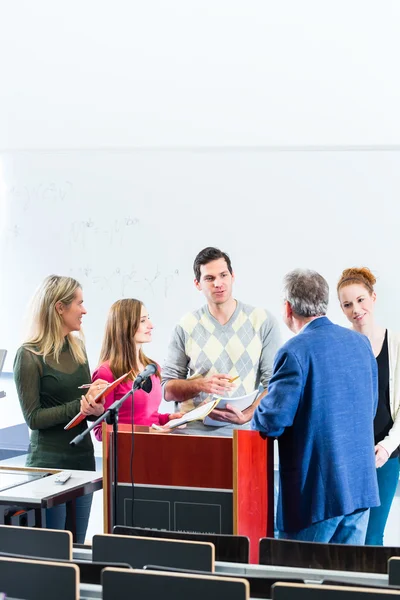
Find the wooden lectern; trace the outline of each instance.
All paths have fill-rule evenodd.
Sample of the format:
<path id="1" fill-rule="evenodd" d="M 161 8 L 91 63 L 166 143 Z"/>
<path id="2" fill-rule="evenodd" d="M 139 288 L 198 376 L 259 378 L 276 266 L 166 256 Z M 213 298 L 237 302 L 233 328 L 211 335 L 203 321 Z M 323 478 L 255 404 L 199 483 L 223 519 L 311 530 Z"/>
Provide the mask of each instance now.
<path id="1" fill-rule="evenodd" d="M 118 435 L 118 492 L 117 525 L 133 525 L 129 515 L 133 512 L 136 526 L 175 530 L 196 531 L 208 533 L 228 533 L 247 536 L 250 540 L 250 562 L 258 563 L 259 538 L 273 536 L 274 504 L 273 483 L 273 443 L 271 439 L 263 440 L 258 432 L 246 430 L 234 430 L 233 437 L 190 435 L 179 433 L 159 433 L 142 426 L 134 426 L 134 451 L 132 469 L 134 484 L 134 508 L 132 512 L 131 459 L 132 426 L 120 424 Z M 103 424 L 104 531 L 110 534 L 111 496 L 112 426 Z M 144 516 L 145 507 L 150 509 Z"/>

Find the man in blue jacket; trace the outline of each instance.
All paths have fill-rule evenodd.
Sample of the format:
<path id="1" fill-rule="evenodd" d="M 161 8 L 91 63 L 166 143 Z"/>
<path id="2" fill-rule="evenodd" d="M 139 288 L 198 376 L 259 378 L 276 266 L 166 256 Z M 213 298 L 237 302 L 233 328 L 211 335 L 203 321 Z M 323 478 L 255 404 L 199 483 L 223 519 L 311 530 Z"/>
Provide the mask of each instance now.
<path id="1" fill-rule="evenodd" d="M 378 399 L 377 365 L 367 337 L 334 324 L 326 317 L 329 295 L 328 284 L 322 276 L 313 271 L 296 270 L 286 275 L 284 283 L 284 321 L 291 331 L 298 334 L 287 342 L 277 353 L 267 395 L 262 399 L 253 416 L 252 427 L 266 436 L 279 437 L 280 485 L 277 518 L 278 537 L 307 541 L 358 544 L 364 544 L 370 507 L 379 506 L 374 451 L 373 421 Z"/>

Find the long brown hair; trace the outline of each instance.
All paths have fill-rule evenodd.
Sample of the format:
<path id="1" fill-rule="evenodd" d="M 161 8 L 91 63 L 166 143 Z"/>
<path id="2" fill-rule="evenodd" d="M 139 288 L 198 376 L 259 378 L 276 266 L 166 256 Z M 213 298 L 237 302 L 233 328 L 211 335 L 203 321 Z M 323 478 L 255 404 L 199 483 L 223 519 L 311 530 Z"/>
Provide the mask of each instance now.
<path id="1" fill-rule="evenodd" d="M 133 371 L 129 378 L 134 379 L 139 373 L 136 344 L 134 338 L 140 324 L 141 314 L 143 303 L 136 299 L 128 299 L 117 300 L 111 307 L 108 316 L 99 360 L 100 364 L 108 361 L 111 371 L 116 379 L 129 371 Z M 139 350 L 139 360 L 144 367 L 154 362 L 143 353 L 142 349 Z M 157 370 L 158 378 L 160 375 Z"/>
<path id="2" fill-rule="evenodd" d="M 42 283 L 37 290 L 31 302 L 30 311 L 30 332 L 24 342 L 24 346 L 33 353 L 42 356 L 44 360 L 51 355 L 58 363 L 65 339 L 62 327 L 62 319 L 56 309 L 56 304 L 61 302 L 68 307 L 73 301 L 77 289 L 81 287 L 78 281 L 70 277 L 49 275 Z M 70 332 L 67 336 L 73 357 L 77 363 L 84 364 L 87 360 L 84 348 L 84 339 L 81 331 L 76 336 Z"/>

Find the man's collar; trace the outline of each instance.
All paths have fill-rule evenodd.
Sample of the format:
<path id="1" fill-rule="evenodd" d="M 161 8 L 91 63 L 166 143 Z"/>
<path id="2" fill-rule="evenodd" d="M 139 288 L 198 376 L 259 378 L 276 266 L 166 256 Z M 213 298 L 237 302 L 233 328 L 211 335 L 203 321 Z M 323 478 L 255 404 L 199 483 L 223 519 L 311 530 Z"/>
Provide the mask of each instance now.
<path id="1" fill-rule="evenodd" d="M 303 332 L 307 327 L 311 323 L 321 318 L 327 316 L 325 315 L 321 315 L 316 317 L 304 324 L 302 328 L 297 332 L 297 335 Z"/>

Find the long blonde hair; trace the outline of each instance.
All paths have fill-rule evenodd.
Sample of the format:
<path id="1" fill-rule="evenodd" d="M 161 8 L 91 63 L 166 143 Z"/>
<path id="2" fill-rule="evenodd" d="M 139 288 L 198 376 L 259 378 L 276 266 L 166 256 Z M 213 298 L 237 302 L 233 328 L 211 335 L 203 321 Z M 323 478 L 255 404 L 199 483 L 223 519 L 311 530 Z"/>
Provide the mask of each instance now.
<path id="1" fill-rule="evenodd" d="M 81 287 L 78 281 L 70 277 L 49 275 L 42 283 L 36 291 L 31 302 L 30 313 L 30 329 L 27 339 L 23 342 L 29 351 L 42 356 L 44 360 L 50 355 L 58 363 L 65 339 L 62 318 L 56 309 L 56 304 L 61 302 L 68 307 L 73 301 L 77 289 Z M 80 331 L 78 336 L 69 333 L 67 337 L 72 355 L 77 363 L 84 364 L 87 360 L 84 348 L 84 340 L 83 335 Z"/>
<path id="2" fill-rule="evenodd" d="M 138 374 L 139 370 L 136 345 L 134 338 L 140 324 L 141 314 L 143 303 L 136 299 L 131 299 L 127 298 L 116 301 L 111 307 L 109 311 L 100 355 L 99 364 L 108 361 L 111 371 L 116 379 L 129 371 L 133 371 L 129 378 L 132 379 Z M 144 367 L 154 362 L 145 355 L 140 348 L 139 355 L 139 360 Z"/>

